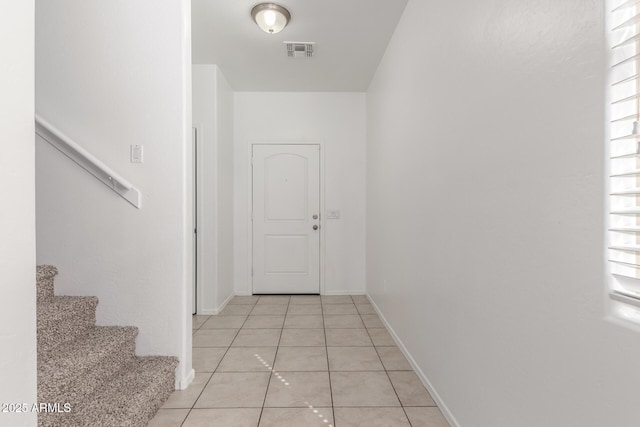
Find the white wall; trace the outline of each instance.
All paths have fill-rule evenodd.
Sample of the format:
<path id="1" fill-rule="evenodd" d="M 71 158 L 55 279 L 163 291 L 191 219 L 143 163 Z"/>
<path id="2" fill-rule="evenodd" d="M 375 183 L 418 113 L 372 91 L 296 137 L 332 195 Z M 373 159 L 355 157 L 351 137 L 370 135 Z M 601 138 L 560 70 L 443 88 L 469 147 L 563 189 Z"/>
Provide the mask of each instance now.
<path id="1" fill-rule="evenodd" d="M 53 0 L 38 2 L 36 13 L 36 106 L 38 113 L 136 186 L 142 192 L 142 209 L 137 210 L 42 140 L 37 141 L 37 261 L 59 266 L 60 274 L 55 282 L 58 294 L 95 295 L 100 299 L 97 315 L 99 325 L 133 325 L 139 328 L 137 354 L 179 355 L 178 386 L 185 387 L 191 374 L 191 241 L 193 228 L 191 206 L 191 113 L 190 1 L 174 0 L 161 3 L 145 0 L 133 3 L 122 0 L 108 2 Z M 129 144 L 144 144 L 144 164 L 129 163 Z"/>
<path id="2" fill-rule="evenodd" d="M 198 237 L 199 241 L 198 268 L 198 314 L 216 314 L 233 294 L 233 93 L 223 74 L 216 65 L 193 65 L 193 121 L 200 131 L 198 198 Z"/>
<path id="3" fill-rule="evenodd" d="M 234 227 L 235 279 L 235 293 L 251 293 L 249 236 L 250 229 L 248 219 L 250 196 L 250 176 L 249 172 L 250 148 L 251 141 L 296 142 L 320 142 L 324 161 L 324 196 L 326 209 L 337 209 L 341 211 L 341 220 L 323 220 L 324 240 L 321 244 L 324 252 L 324 290 L 326 294 L 363 293 L 365 285 L 365 127 L 365 95 L 361 93 L 266 93 L 235 92 L 234 138 L 235 142 L 235 223 Z"/>
<path id="4" fill-rule="evenodd" d="M 639 333 L 605 321 L 604 262 L 604 93 L 605 77 L 603 3 L 595 0 L 535 1 L 499 0 L 430 2 L 410 0 L 367 94 L 367 262 L 368 292 L 460 426 L 488 427 L 569 426 L 637 426 L 640 414 L 636 398 L 640 373 L 634 368 L 640 356 Z"/>
<path id="5" fill-rule="evenodd" d="M 234 227 L 234 98 L 234 92 L 218 67 L 216 75 L 217 92 L 216 105 L 218 157 L 217 156 L 218 182 L 218 265 L 217 277 L 218 281 L 217 292 L 218 309 L 222 308 L 234 294 L 234 241 L 233 237 Z"/>
<path id="6" fill-rule="evenodd" d="M 0 127 L 2 153 L 0 157 L 0 194 L 3 200 L 0 215 L 0 273 L 2 277 L 0 311 L 0 403 L 35 403 L 37 398 L 36 371 L 36 305 L 35 276 L 35 189 L 34 152 L 34 6 L 33 2 L 20 0 L 3 1 L 0 10 L 0 51 L 2 58 L 0 69 Z M 0 426 L 37 426 L 37 413 L 0 413 Z"/>

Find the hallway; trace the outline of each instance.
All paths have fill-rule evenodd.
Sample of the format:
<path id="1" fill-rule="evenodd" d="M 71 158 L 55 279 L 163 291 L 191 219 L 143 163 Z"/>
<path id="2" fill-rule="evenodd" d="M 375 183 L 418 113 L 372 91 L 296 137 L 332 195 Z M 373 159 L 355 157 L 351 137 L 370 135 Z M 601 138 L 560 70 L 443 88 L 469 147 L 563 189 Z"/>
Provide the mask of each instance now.
<path id="1" fill-rule="evenodd" d="M 366 296 L 236 296 L 218 316 L 193 316 L 193 361 L 196 372 L 195 380 L 187 390 L 175 392 L 151 422 L 150 427 L 242 426 L 250 427 L 377 426 L 448 427 L 447 423 L 389 334 Z"/>

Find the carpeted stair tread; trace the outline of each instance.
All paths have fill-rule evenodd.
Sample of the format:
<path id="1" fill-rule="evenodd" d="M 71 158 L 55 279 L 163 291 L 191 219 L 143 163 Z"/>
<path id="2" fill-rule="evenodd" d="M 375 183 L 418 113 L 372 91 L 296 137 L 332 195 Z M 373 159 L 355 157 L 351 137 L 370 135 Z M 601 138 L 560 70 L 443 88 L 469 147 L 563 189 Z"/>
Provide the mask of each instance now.
<path id="1" fill-rule="evenodd" d="M 41 265 L 36 268 L 37 299 L 40 300 L 49 299 L 53 298 L 54 294 L 54 278 L 58 273 L 57 267 L 50 265 Z"/>
<path id="2" fill-rule="evenodd" d="M 141 427 L 146 426 L 157 411 L 164 403 L 175 389 L 175 370 L 178 364 L 177 358 L 171 357 L 151 356 L 153 357 L 139 357 L 129 364 L 127 370 L 106 387 L 94 394 L 91 400 L 91 404 L 80 409 L 79 413 L 83 420 L 83 426 L 90 427 L 105 427 L 109 426 L 132 427 Z"/>
<path id="3" fill-rule="evenodd" d="M 123 366 L 131 362 L 135 356 L 135 341 L 138 331 L 136 327 L 95 327 L 90 330 L 89 335 L 59 347 L 52 354 L 44 355 L 38 359 L 38 402 L 64 402 L 75 403 L 82 400 L 119 373 Z"/>
<path id="4" fill-rule="evenodd" d="M 125 371 L 80 404 L 74 406 L 70 414 L 40 414 L 39 426 L 82 427 L 142 427 L 147 426 L 150 420 L 175 389 L 175 369 L 178 363 L 177 359 L 172 357 L 151 356 L 153 357 L 137 357 L 127 365 Z"/>
<path id="5" fill-rule="evenodd" d="M 95 324 L 95 315 L 98 299 L 94 297 L 60 296 L 55 296 L 51 300 L 41 301 L 37 304 L 37 328 L 39 357 L 45 356 L 55 348 L 88 335 L 89 331 Z"/>
<path id="6" fill-rule="evenodd" d="M 136 327 L 95 327 L 98 299 L 94 297 L 54 296 L 54 279 L 58 272 L 54 266 L 43 265 L 37 267 L 37 323 L 38 345 L 38 401 L 45 404 L 45 410 L 38 414 L 38 427 L 145 427 L 175 388 L 175 371 L 178 361 L 176 357 L 135 357 L 135 341 L 138 331 Z M 71 404 L 71 412 L 64 413 L 66 403 Z"/>

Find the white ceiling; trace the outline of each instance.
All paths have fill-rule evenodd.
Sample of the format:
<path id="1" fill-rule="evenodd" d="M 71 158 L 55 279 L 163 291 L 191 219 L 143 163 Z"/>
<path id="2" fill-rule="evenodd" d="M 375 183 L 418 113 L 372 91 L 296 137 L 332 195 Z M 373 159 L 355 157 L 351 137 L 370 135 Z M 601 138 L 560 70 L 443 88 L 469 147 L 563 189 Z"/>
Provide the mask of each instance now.
<path id="1" fill-rule="evenodd" d="M 235 91 L 366 91 L 374 73 L 408 0 L 275 0 L 291 12 L 292 18 L 288 26 L 279 34 L 271 35 L 262 32 L 252 20 L 250 10 L 261 0 L 192 0 L 192 56 L 194 64 L 217 64 Z M 314 56 L 310 59 L 292 59 L 287 56 L 284 41 L 316 42 Z"/>

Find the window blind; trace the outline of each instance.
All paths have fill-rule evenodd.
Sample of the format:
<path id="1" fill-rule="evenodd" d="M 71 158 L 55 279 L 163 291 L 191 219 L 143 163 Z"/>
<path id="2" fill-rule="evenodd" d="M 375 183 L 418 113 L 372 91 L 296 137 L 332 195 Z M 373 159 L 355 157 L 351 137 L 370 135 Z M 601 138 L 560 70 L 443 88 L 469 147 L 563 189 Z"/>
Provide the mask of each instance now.
<path id="1" fill-rule="evenodd" d="M 613 279 L 610 294 L 613 300 L 631 306 L 640 307 L 640 115 L 640 0 L 614 0 L 609 19 L 611 33 L 608 38 L 610 43 L 610 103 L 609 148 L 609 197 L 608 258 Z"/>

